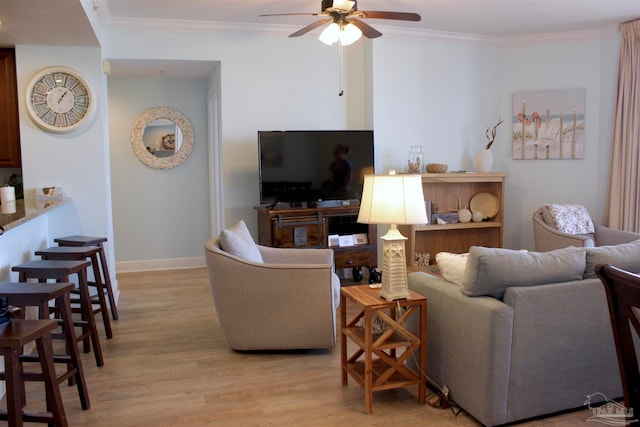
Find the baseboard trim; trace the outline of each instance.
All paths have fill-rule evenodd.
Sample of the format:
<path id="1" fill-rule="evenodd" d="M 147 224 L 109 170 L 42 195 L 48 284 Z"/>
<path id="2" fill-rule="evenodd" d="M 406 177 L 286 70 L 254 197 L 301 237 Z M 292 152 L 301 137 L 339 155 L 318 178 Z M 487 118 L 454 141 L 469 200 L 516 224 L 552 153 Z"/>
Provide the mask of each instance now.
<path id="1" fill-rule="evenodd" d="M 138 272 L 147 271 L 166 270 L 192 268 L 206 267 L 206 262 L 204 257 L 194 257 L 190 258 L 164 259 L 132 261 L 126 261 L 116 262 L 116 273 Z"/>

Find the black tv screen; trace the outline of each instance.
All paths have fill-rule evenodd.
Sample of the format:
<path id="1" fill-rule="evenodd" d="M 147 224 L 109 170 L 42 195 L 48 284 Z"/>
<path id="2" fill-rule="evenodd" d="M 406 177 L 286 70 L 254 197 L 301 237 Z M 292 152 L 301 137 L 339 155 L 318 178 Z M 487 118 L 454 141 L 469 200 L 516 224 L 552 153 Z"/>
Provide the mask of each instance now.
<path id="1" fill-rule="evenodd" d="M 258 131 L 260 199 L 260 204 L 289 203 L 296 204 L 340 200 L 360 200 L 365 174 L 374 174 L 374 144 L 373 131 L 367 130 L 335 131 Z"/>

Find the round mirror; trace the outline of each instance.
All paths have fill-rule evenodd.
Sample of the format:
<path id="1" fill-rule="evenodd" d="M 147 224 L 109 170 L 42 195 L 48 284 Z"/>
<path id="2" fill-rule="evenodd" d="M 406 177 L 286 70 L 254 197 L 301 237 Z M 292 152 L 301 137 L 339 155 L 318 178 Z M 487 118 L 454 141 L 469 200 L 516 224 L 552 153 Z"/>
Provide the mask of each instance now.
<path id="1" fill-rule="evenodd" d="M 181 113 L 173 108 L 165 107 L 155 107 L 147 110 L 137 118 L 134 123 L 131 135 L 131 145 L 134 153 L 142 163 L 152 168 L 159 169 L 167 169 L 176 167 L 183 163 L 190 155 L 194 144 L 194 133 L 190 121 Z"/>

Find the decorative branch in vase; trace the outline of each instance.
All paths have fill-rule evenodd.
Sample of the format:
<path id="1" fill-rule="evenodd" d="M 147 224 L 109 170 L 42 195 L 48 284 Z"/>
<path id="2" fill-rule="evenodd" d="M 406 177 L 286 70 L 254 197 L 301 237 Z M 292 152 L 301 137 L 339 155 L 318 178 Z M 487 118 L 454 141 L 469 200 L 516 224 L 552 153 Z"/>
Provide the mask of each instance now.
<path id="1" fill-rule="evenodd" d="M 475 167 L 477 172 L 484 173 L 492 172 L 491 171 L 493 164 L 493 155 L 490 149 L 495 139 L 497 131 L 498 126 L 503 123 L 503 120 L 499 120 L 497 124 L 493 127 L 491 131 L 491 135 L 489 134 L 489 130 L 487 127 L 486 133 L 486 137 L 488 141 L 483 150 L 479 151 L 475 157 L 473 161 Z"/>
<path id="2" fill-rule="evenodd" d="M 499 120 L 497 124 L 492 128 L 491 136 L 489 136 L 489 130 L 487 127 L 486 133 L 486 137 L 488 141 L 488 142 L 485 147 L 486 150 L 489 150 L 495 139 L 496 134 L 498 126 L 503 123 L 504 120 Z"/>

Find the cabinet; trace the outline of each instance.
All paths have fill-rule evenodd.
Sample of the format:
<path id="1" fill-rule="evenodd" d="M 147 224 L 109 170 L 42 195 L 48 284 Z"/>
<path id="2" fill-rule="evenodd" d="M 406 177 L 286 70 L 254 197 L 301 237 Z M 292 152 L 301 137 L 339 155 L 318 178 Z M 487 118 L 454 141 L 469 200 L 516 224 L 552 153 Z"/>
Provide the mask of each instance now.
<path id="1" fill-rule="evenodd" d="M 472 198 L 479 193 L 490 193 L 496 196 L 499 205 L 497 215 L 481 222 L 455 223 L 440 225 L 436 224 L 420 225 L 408 225 L 398 226 L 402 234 L 408 238 L 406 243 L 407 263 L 410 266 L 415 264 L 416 256 L 426 253 L 430 254 L 430 264 L 435 264 L 435 255 L 439 252 L 466 253 L 471 246 L 502 247 L 503 241 L 504 199 L 504 187 L 506 174 L 498 173 L 427 173 L 422 175 L 423 190 L 425 199 L 432 201 L 432 209 L 437 208 L 440 213 L 451 212 L 458 208 L 458 198 L 463 208 L 469 204 Z"/>
<path id="2" fill-rule="evenodd" d="M 377 225 L 361 224 L 357 222 L 359 206 L 341 206 L 331 207 L 271 209 L 261 206 L 256 208 L 258 215 L 259 244 L 265 246 L 288 248 L 331 248 L 334 252 L 334 262 L 336 268 L 353 268 L 353 279 L 357 281 L 362 279 L 362 267 L 373 268 L 377 266 Z M 354 240 L 353 244 L 339 246 L 329 243 L 329 236 L 361 236 L 361 241 Z"/>
<path id="3" fill-rule="evenodd" d="M 17 86 L 16 79 L 15 54 L 14 49 L 8 48 L 0 48 L 0 159 L 0 167 L 21 167 L 18 110 Z"/>

